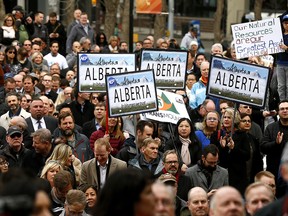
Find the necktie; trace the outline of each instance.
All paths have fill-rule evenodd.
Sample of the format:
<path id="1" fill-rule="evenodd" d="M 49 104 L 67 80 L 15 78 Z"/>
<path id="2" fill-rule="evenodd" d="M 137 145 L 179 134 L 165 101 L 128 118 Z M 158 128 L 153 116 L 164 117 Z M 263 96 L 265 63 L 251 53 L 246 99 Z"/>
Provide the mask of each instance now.
<path id="1" fill-rule="evenodd" d="M 41 129 L 42 128 L 41 123 L 41 121 L 39 120 L 37 121 L 38 125 L 38 129 Z"/>

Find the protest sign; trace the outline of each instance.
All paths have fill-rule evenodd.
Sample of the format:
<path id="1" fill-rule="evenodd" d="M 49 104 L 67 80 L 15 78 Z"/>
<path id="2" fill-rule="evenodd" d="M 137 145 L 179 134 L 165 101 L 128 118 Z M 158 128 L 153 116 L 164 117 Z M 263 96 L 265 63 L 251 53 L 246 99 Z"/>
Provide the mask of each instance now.
<path id="1" fill-rule="evenodd" d="M 280 20 L 279 18 L 271 18 L 273 19 L 268 19 L 252 22 L 231 25 L 236 54 L 237 59 L 241 59 L 253 56 L 261 56 L 267 54 L 272 54 L 274 53 L 285 52 L 278 46 L 283 43 L 283 39 Z"/>
<path id="2" fill-rule="evenodd" d="M 79 92 L 106 92 L 105 83 L 105 74 L 115 74 L 134 71 L 136 70 L 136 59 L 135 54 L 125 54 L 121 53 L 117 54 L 105 53 L 78 53 L 77 57 L 78 59 L 78 71 L 77 78 L 79 85 Z"/>
<path id="3" fill-rule="evenodd" d="M 145 71 L 141 71 L 119 74 L 106 74 L 106 84 L 108 100 L 109 112 L 109 116 L 112 117 L 135 114 L 138 113 L 149 112 L 158 110 L 158 106 L 156 94 L 155 78 L 154 75 L 153 70 L 149 70 Z"/>
<path id="4" fill-rule="evenodd" d="M 176 51 L 172 50 L 163 50 L 159 49 L 155 50 L 151 49 L 144 49 L 141 51 L 140 66 L 140 70 L 145 70 L 154 69 L 156 84 L 157 88 L 170 89 L 184 89 L 185 85 L 185 76 L 187 68 L 187 64 L 188 52 L 183 50 Z"/>
<path id="5" fill-rule="evenodd" d="M 141 116 L 142 119 L 148 119 L 157 121 L 162 122 L 177 124 L 178 120 L 182 118 L 186 118 L 190 119 L 184 102 L 183 99 L 182 95 L 177 94 L 157 89 L 158 106 L 159 110 L 159 111 L 144 113 Z"/>
<path id="6" fill-rule="evenodd" d="M 210 69 L 206 94 L 220 98 L 254 106 L 261 108 L 263 108 L 265 103 L 268 85 L 269 75 L 269 68 L 253 64 L 249 64 L 245 62 L 235 61 L 230 59 L 213 56 L 211 60 Z"/>

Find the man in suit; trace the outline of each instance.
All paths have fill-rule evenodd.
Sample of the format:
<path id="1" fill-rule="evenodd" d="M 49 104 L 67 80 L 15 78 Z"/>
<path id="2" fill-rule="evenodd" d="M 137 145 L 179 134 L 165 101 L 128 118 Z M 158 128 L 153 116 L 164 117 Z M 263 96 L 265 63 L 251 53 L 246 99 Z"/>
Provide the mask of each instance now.
<path id="1" fill-rule="evenodd" d="M 106 107 L 104 102 L 98 102 L 95 106 L 94 110 L 94 114 L 95 118 L 90 121 L 87 122 L 83 124 L 83 134 L 90 138 L 91 134 L 95 131 L 99 129 L 101 127 L 100 123 L 104 117 L 105 115 Z"/>
<path id="2" fill-rule="evenodd" d="M 57 118 L 56 120 L 55 118 L 48 116 L 44 116 L 44 105 L 43 101 L 39 98 L 36 98 L 31 102 L 30 107 L 31 117 L 27 118 L 26 119 L 26 120 L 28 127 L 27 129 L 29 134 L 30 134 L 36 131 L 41 128 L 45 128 L 49 129 L 53 134 L 53 132 L 58 126 Z M 31 146 L 27 146 L 27 148 L 31 149 Z"/>
<path id="3" fill-rule="evenodd" d="M 195 186 L 201 187 L 208 193 L 208 197 L 212 196 L 216 191 L 219 188 L 223 186 L 228 185 L 228 171 L 225 169 L 217 165 L 218 161 L 219 150 L 218 149 L 214 144 L 210 144 L 203 149 L 203 151 L 201 159 L 197 164 L 192 167 L 188 168 L 185 174 L 187 176 L 191 179 L 192 187 L 197 187 Z"/>
<path id="4" fill-rule="evenodd" d="M 95 158 L 92 159 L 83 163 L 81 173 L 79 189 L 83 189 L 88 185 L 96 185 L 98 190 L 102 188 L 103 188 L 104 185 L 106 180 L 111 174 L 117 170 L 119 170 L 127 168 L 127 163 L 118 159 L 117 159 L 110 155 L 110 153 L 112 149 L 109 142 L 104 138 L 100 138 L 95 141 L 94 148 L 94 152 Z"/>

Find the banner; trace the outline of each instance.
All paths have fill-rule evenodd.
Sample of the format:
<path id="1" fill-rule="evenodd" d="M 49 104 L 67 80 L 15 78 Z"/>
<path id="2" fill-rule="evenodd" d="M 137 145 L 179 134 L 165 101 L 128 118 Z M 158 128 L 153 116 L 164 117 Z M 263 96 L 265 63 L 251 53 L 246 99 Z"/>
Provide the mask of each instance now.
<path id="1" fill-rule="evenodd" d="M 185 77 L 187 69 L 188 52 L 183 50 L 179 50 L 175 51 L 176 50 L 146 49 L 141 50 L 140 65 L 140 69 L 145 70 L 154 69 L 156 84 L 157 88 L 170 89 L 185 89 Z"/>
<path id="2" fill-rule="evenodd" d="M 149 70 L 145 71 L 140 71 L 121 74 L 106 74 L 106 84 L 108 100 L 109 112 L 109 116 L 112 117 L 135 114 L 138 113 L 149 112 L 158 110 L 158 105 L 157 101 L 156 92 L 155 80 L 153 70 Z"/>
<path id="3" fill-rule="evenodd" d="M 114 54 L 108 53 L 78 53 L 77 57 L 78 61 L 78 67 L 77 80 L 79 84 L 79 92 L 106 92 L 105 83 L 105 74 L 115 74 L 124 73 L 136 70 L 136 59 L 135 54 L 125 54 L 121 53 L 117 54 L 113 53 Z"/>
<path id="4" fill-rule="evenodd" d="M 225 58 L 218 57 L 216 56 L 212 56 L 208 81 L 207 90 L 206 94 L 220 98 L 254 106 L 261 108 L 263 108 L 265 104 L 266 96 L 268 87 L 269 73 L 270 72 L 269 68 L 253 64 L 249 64 L 245 62 L 236 61 Z"/>
<path id="5" fill-rule="evenodd" d="M 231 25 L 236 54 L 237 59 L 241 59 L 253 56 L 261 56 L 263 55 L 284 52 L 279 46 L 283 41 L 280 19 L 278 18 L 271 18 L 273 19 L 268 19 L 257 21 L 232 25 Z"/>
<path id="6" fill-rule="evenodd" d="M 153 14 L 161 14 L 162 10 L 162 0 L 136 0 L 136 13 Z"/>
<path id="7" fill-rule="evenodd" d="M 190 119 L 185 104 L 181 95 L 157 89 L 158 106 L 159 110 L 159 111 L 144 113 L 141 115 L 141 119 L 148 119 L 157 121 L 162 122 L 177 124 L 178 120 L 185 117 L 186 118 Z"/>

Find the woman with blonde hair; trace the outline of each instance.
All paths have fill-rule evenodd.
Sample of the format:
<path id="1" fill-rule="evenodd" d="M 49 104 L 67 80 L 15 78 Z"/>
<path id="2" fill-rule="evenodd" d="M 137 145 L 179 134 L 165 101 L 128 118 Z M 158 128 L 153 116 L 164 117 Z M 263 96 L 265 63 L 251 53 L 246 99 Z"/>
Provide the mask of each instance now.
<path id="1" fill-rule="evenodd" d="M 49 72 L 49 69 L 47 65 L 43 64 L 43 54 L 41 52 L 37 51 L 38 52 L 33 53 L 31 57 L 32 69 L 33 72 L 35 72 L 35 74 L 40 75 L 40 72 L 45 71 Z"/>
<path id="2" fill-rule="evenodd" d="M 202 145 L 202 150 L 208 145 L 211 143 L 210 140 L 212 134 L 216 131 L 220 130 L 221 123 L 220 122 L 220 117 L 217 111 L 210 111 L 212 112 L 208 112 L 201 123 L 196 123 L 195 126 L 197 130 L 196 129 L 195 134 L 198 139 Z"/>
<path id="3" fill-rule="evenodd" d="M 77 187 L 79 183 L 80 177 L 80 173 L 82 165 L 81 161 L 72 154 L 72 149 L 69 145 L 65 144 L 58 144 L 54 149 L 50 157 L 46 160 L 46 164 L 48 164 L 50 160 L 51 161 L 58 161 L 58 162 L 63 168 L 65 170 L 69 171 L 72 175 L 76 181 L 76 185 L 73 186 L 76 187 Z"/>
<path id="4" fill-rule="evenodd" d="M 41 173 L 40 178 L 46 179 L 50 184 L 52 189 L 52 186 L 53 188 L 54 184 L 53 180 L 55 175 L 61 170 L 63 170 L 62 166 L 61 165 L 58 161 L 50 160 L 43 168 Z"/>
<path id="5" fill-rule="evenodd" d="M 0 29 L 0 43 L 7 47 L 8 46 L 12 45 L 12 42 L 15 40 L 19 40 L 19 32 L 16 27 L 15 22 L 15 20 L 12 14 L 8 13 L 4 18 L 4 21 L 2 26 Z"/>

